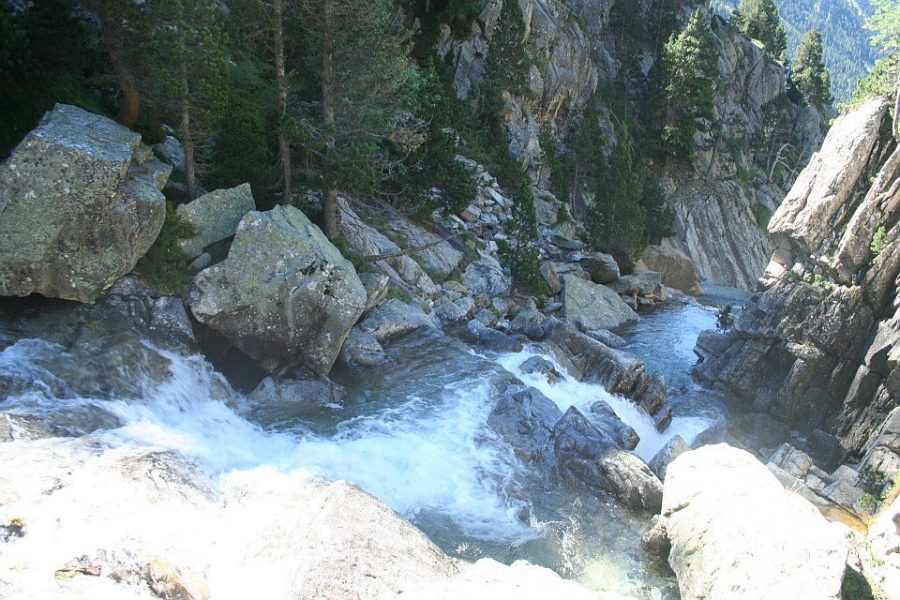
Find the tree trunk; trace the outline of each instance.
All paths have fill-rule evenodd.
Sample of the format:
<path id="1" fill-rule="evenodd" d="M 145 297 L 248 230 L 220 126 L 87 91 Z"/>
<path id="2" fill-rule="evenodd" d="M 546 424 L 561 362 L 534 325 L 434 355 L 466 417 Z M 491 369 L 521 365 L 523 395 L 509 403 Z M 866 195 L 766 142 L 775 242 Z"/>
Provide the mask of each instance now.
<path id="1" fill-rule="evenodd" d="M 322 72 L 321 76 L 322 88 L 322 116 L 324 129 L 330 133 L 326 143 L 328 151 L 333 151 L 335 143 L 333 132 L 335 121 L 334 93 L 335 89 L 334 56 L 334 20 L 332 0 L 324 0 L 323 5 L 322 28 Z M 333 242 L 338 236 L 337 192 L 333 177 L 330 173 L 325 173 L 326 188 L 323 197 L 323 223 L 325 235 Z"/>
<path id="2" fill-rule="evenodd" d="M 189 92 L 189 84 L 186 66 L 182 61 L 181 68 L 181 91 L 182 95 L 181 102 L 181 122 L 180 126 L 181 140 L 184 149 L 185 171 L 185 176 L 187 188 L 187 198 L 189 202 L 197 197 L 196 189 L 195 154 L 195 149 L 192 136 L 191 127 Z"/>
<path id="3" fill-rule="evenodd" d="M 99 14 L 101 35 L 112 66 L 118 80 L 119 86 L 123 95 L 123 103 L 119 115 L 115 118 L 119 123 L 129 128 L 135 128 L 140 110 L 140 94 L 133 73 L 123 57 L 122 49 L 112 27 L 104 14 Z"/>
<path id="4" fill-rule="evenodd" d="M 284 47 L 284 0 L 273 0 L 274 18 L 274 63 L 276 76 L 277 108 L 279 117 L 278 134 L 278 143 L 283 183 L 281 205 L 293 205 L 292 186 L 292 174 L 290 150 L 290 142 L 286 130 L 285 122 L 287 115 L 288 87 L 285 64 Z"/>

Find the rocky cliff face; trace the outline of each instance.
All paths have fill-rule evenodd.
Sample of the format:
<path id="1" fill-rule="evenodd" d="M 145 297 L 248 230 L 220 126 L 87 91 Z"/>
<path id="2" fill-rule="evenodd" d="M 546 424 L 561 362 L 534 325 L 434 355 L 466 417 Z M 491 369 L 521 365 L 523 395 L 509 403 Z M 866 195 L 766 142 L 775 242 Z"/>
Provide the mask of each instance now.
<path id="1" fill-rule="evenodd" d="M 900 468 L 900 445 L 897 434 L 897 397 L 900 392 L 900 317 L 896 294 L 900 273 L 900 152 L 892 135 L 887 101 L 874 100 L 837 119 L 820 152 L 814 156 L 774 216 L 769 229 L 775 250 L 763 281 L 764 288 L 745 309 L 729 335 L 708 333 L 698 343 L 698 376 L 726 391 L 738 407 L 749 412 L 768 413 L 795 430 L 810 434 L 822 430 L 837 437 L 845 458 L 862 462 L 861 468 L 890 477 Z"/>
<path id="2" fill-rule="evenodd" d="M 793 105 L 786 101 L 783 67 L 750 40 L 730 29 L 721 19 L 713 19 L 713 30 L 718 42 L 721 79 L 716 105 L 716 121 L 709 132 L 697 136 L 692 164 L 668 169 L 670 194 L 676 210 L 677 234 L 666 245 L 683 251 L 693 260 L 702 279 L 752 290 L 772 253 L 766 233 L 757 215 L 774 212 L 802 165 L 819 146 L 825 122 L 816 110 Z M 615 142 L 615 118 L 595 92 L 604 82 L 613 82 L 629 69 L 625 50 L 618 49 L 608 15 L 616 0 L 583 1 L 541 0 L 519 0 L 525 20 L 529 53 L 533 60 L 526 92 L 520 96 L 505 94 L 504 116 L 510 150 L 539 180 L 544 153 L 539 140 L 541 131 L 551 131 L 561 140 L 591 102 L 598 104 L 611 145 Z M 501 0 L 491 0 L 462 36 L 444 24 L 437 48 L 438 55 L 453 66 L 453 86 L 459 98 L 468 99 L 474 87 L 483 83 L 489 46 L 502 6 Z M 759 169 L 750 177 L 754 164 L 770 162 L 780 148 L 759 143 L 771 130 L 774 116 L 785 130 L 795 157 L 776 176 L 774 168 Z M 645 76 L 653 66 L 653 51 L 639 52 L 639 69 Z M 653 8 L 642 2 L 634 10 L 647 11 Z"/>

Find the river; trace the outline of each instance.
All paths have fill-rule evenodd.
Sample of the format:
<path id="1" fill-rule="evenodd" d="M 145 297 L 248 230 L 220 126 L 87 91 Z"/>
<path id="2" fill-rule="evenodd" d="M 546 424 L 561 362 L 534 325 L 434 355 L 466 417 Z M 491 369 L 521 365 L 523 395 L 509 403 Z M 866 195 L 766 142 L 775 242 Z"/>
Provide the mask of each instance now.
<path id="1" fill-rule="evenodd" d="M 543 392 L 564 411 L 573 405 L 584 410 L 598 400 L 605 400 L 642 438 L 635 452 L 647 461 L 676 433 L 688 441 L 723 417 L 720 406 L 689 377 L 697 333 L 716 326 L 716 313 L 713 306 L 673 303 L 644 311 L 639 322 L 620 331 L 627 341 L 626 347 L 667 379 L 676 413 L 671 426 L 662 434 L 629 401 L 614 397 L 597 385 L 580 383 L 564 373 L 563 380 L 551 385 L 541 375 L 523 374 L 518 367 L 536 350 L 502 354 L 474 350 L 455 338 L 435 333 L 410 336 L 389 346 L 390 363 L 362 381 L 349 383 L 349 401 L 343 406 L 327 406 L 312 412 L 298 410 L 294 404 L 254 404 L 240 395 L 233 409 L 215 397 L 222 380 L 204 359 L 153 349 L 170 361 L 169 374 L 161 384 L 145 385 L 129 397 L 107 398 L 63 393 L 66 360 L 76 360 L 53 343 L 32 337 L 11 341 L 0 353 L 0 376 L 26 376 L 44 387 L 9 397 L 2 410 L 20 415 L 87 414 L 82 432 L 74 418 L 73 433 L 91 433 L 110 447 L 146 447 L 175 450 L 198 464 L 213 478 L 264 468 L 356 483 L 417 525 L 448 554 L 467 559 L 491 557 L 506 563 L 525 558 L 593 588 L 648 599 L 677 597 L 677 585 L 666 567 L 643 553 L 639 540 L 648 518 L 618 506 L 614 501 L 539 480 L 485 424 L 494 403 L 493 386 L 512 374 Z M 708 305 L 734 303 L 732 294 L 721 291 L 702 300 Z M 136 363 L 130 375 L 140 380 L 142 365 Z"/>

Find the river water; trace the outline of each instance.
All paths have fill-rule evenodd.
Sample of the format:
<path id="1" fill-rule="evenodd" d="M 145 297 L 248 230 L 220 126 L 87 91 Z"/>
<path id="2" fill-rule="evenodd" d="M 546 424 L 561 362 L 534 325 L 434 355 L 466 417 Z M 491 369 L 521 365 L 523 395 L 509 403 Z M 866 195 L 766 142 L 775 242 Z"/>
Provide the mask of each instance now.
<path id="1" fill-rule="evenodd" d="M 638 323 L 620 332 L 628 342 L 627 348 L 669 381 L 676 418 L 663 435 L 629 401 L 611 396 L 599 386 L 581 383 L 564 374 L 564 379 L 551 386 L 539 375 L 523 374 L 518 367 L 536 351 L 501 354 L 476 351 L 456 339 L 435 333 L 411 336 L 389 346 L 390 364 L 350 387 L 350 400 L 343 406 L 328 406 L 314 412 L 299 412 L 293 404 L 257 406 L 240 397 L 234 410 L 215 397 L 222 380 L 201 356 L 184 357 L 158 349 L 154 350 L 170 361 L 169 376 L 160 384 L 148 385 L 128 398 L 65 397 L 59 390 L 60 367 L 67 359 L 53 343 L 35 338 L 18 340 L 0 352 L 0 375 L 28 373 L 31 379 L 47 383 L 44 389 L 11 396 L 0 408 L 11 413 L 39 415 L 48 411 L 97 410 L 110 418 L 92 418 L 106 445 L 173 449 L 196 462 L 213 477 L 264 468 L 354 482 L 412 521 L 449 554 L 468 559 L 491 557 L 507 563 L 524 558 L 601 591 L 615 591 L 638 598 L 675 597 L 677 586 L 667 568 L 643 553 L 639 540 L 648 518 L 619 507 L 614 501 L 539 480 L 485 424 L 495 401 L 493 386 L 512 375 L 541 390 L 564 411 L 573 405 L 585 411 L 597 400 L 604 400 L 642 437 L 636 453 L 648 461 L 676 433 L 688 441 L 723 417 L 718 405 L 689 377 L 695 358 L 692 350 L 699 331 L 715 327 L 716 311 L 700 305 L 674 303 L 645 312 Z M 704 301 L 722 305 L 732 299 L 715 296 Z"/>

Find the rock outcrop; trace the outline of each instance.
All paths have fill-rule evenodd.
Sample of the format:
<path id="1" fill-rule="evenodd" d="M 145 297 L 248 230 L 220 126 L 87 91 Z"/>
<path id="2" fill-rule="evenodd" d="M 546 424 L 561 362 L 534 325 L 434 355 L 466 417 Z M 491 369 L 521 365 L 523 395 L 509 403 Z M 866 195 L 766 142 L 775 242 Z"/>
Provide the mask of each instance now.
<path id="1" fill-rule="evenodd" d="M 837 119 L 820 153 L 814 157 L 772 219 L 770 230 L 776 247 L 764 281 L 764 288 L 742 312 L 728 336 L 709 332 L 700 337 L 696 351 L 702 359 L 695 372 L 701 379 L 721 389 L 745 412 L 767 412 L 790 428 L 809 435 L 833 434 L 839 438 L 845 459 L 868 461 L 861 468 L 873 468 L 889 480 L 900 464 L 896 439 L 879 435 L 890 428 L 890 415 L 897 405 L 900 377 L 900 315 L 896 309 L 895 292 L 900 272 L 900 192 L 900 153 L 890 134 L 891 122 L 885 101 L 873 100 Z"/>
<path id="2" fill-rule="evenodd" d="M 723 444 L 684 453 L 668 467 L 662 502 L 662 514 L 666 534 L 672 546 L 667 560 L 678 578 L 682 600 L 725 600 L 765 598 L 802 598 L 810 600 L 839 600 L 848 552 L 848 543 L 842 526 L 827 522 L 810 503 L 786 491 L 774 476 L 750 454 Z"/>
<path id="3" fill-rule="evenodd" d="M 205 247 L 233 236 L 242 218 L 256 208 L 249 183 L 234 188 L 217 190 L 208 193 L 176 209 L 177 214 L 196 228 L 194 237 L 180 242 L 181 249 L 188 258 L 194 258 L 202 254 Z"/>
<path id="4" fill-rule="evenodd" d="M 683 252 L 677 249 L 669 247 L 649 246 L 641 257 L 641 261 L 652 271 L 659 272 L 662 278 L 662 283 L 668 287 L 676 289 L 688 295 L 697 296 L 702 294 L 698 276 L 692 260 Z"/>
<path id="5" fill-rule="evenodd" d="M 575 324 L 581 329 L 589 330 L 612 329 L 639 319 L 638 314 L 624 302 L 616 292 L 608 287 L 585 280 L 573 275 L 564 275 L 562 279 L 563 283 L 563 308 L 566 320 L 571 323 Z"/>
<path id="6" fill-rule="evenodd" d="M 92 303 L 119 278 L 131 271 L 157 238 L 165 220 L 165 199 L 161 191 L 172 169 L 154 158 L 150 149 L 142 145 L 140 136 L 108 119 L 69 105 L 56 105 L 15 149 L 9 159 L 0 166 L 0 296 L 25 296 L 35 293 L 46 296 Z"/>
<path id="7" fill-rule="evenodd" d="M 199 321 L 219 332 L 270 373 L 289 367 L 303 367 L 314 375 L 325 375 L 330 371 L 349 332 L 367 305 L 367 294 L 352 265 L 299 210 L 292 207 L 277 207 L 267 213 L 251 212 L 241 220 L 227 259 L 199 273 L 194 280 L 190 296 L 191 311 Z"/>

